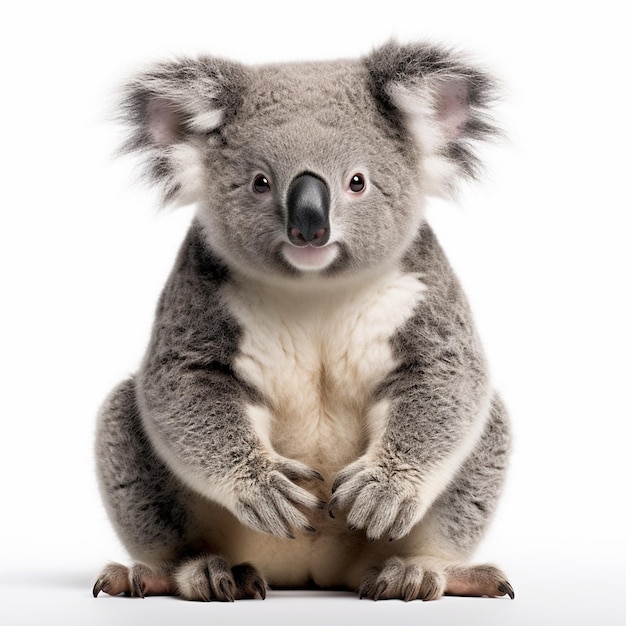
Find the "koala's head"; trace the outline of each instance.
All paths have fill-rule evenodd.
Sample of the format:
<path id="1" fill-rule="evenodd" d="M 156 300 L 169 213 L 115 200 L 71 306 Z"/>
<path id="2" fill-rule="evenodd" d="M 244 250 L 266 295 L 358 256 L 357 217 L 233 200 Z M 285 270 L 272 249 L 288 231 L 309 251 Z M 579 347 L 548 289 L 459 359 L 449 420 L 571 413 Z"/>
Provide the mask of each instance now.
<path id="1" fill-rule="evenodd" d="M 400 258 L 416 235 L 421 221 L 423 198 L 428 194 L 447 194 L 460 177 L 474 177 L 478 168 L 473 143 L 495 133 L 485 112 L 493 95 L 492 80 L 454 52 L 427 45 L 399 45 L 391 42 L 360 60 L 248 67 L 208 57 L 162 64 L 136 78 L 126 89 L 123 113 L 132 130 L 126 149 L 144 154 L 150 179 L 161 185 L 165 202 L 198 203 L 198 217 L 209 246 L 231 267 L 264 275 L 333 275 L 369 269 Z"/>

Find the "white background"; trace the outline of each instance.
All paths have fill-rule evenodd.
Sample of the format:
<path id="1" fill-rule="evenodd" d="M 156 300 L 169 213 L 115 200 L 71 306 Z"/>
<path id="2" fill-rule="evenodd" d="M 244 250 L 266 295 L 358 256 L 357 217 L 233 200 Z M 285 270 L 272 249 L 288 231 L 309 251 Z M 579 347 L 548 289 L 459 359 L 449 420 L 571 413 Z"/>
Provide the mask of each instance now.
<path id="1" fill-rule="evenodd" d="M 613 2 L 341 2 L 189 2 L 185 0 L 128 2 L 41 2 L 4 5 L 1 19 L 0 204 L 0 619 L 4 624 L 194 623 L 336 623 L 617 624 L 626 621 L 620 601 L 625 553 L 622 526 L 625 353 L 624 318 L 625 146 L 623 18 Z M 485 152 L 489 176 L 464 190 L 457 205 L 434 201 L 427 213 L 469 294 L 498 385 L 514 419 L 515 447 L 505 498 L 476 559 L 494 560 L 506 570 L 517 592 L 516 601 L 448 598 L 435 603 L 359 602 L 348 594 L 275 592 L 264 602 L 202 605 L 162 597 L 138 601 L 90 597 L 90 587 L 101 566 L 110 559 L 127 560 L 107 521 L 97 493 L 92 456 L 95 413 L 112 385 L 136 368 L 148 338 L 155 303 L 192 214 L 191 208 L 157 214 L 155 193 L 136 184 L 132 163 L 111 158 L 122 136 L 107 120 L 114 86 L 148 61 L 202 52 L 250 63 L 363 55 L 392 36 L 405 41 L 428 38 L 470 49 L 502 78 L 506 89 L 498 113 L 509 140 Z"/>

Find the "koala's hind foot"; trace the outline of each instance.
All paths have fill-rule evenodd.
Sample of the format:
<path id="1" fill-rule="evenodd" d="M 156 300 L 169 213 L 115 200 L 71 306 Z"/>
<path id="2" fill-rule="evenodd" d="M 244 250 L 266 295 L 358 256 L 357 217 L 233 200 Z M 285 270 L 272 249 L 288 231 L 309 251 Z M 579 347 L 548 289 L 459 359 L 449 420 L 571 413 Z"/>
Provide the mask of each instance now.
<path id="1" fill-rule="evenodd" d="M 109 564 L 103 571 L 93 588 L 94 598 L 102 591 L 110 595 L 124 595 L 132 597 L 145 597 L 151 595 L 178 595 L 187 600 L 208 601 L 226 601 L 231 602 L 237 599 L 258 598 L 265 599 L 267 586 L 265 582 L 250 564 L 241 564 L 232 568 L 220 556 L 207 555 L 188 560 L 176 567 L 162 568 L 151 568 L 142 564 L 137 564 L 129 568 L 119 564 Z"/>
<path id="2" fill-rule="evenodd" d="M 101 591 L 113 596 L 122 594 L 132 597 L 144 597 L 148 595 L 175 595 L 175 583 L 170 573 L 141 564 L 135 564 L 130 568 L 117 563 L 111 563 L 105 567 L 95 584 L 93 588 L 93 594 L 96 598 Z"/>
<path id="3" fill-rule="evenodd" d="M 492 597 L 508 595 L 514 599 L 514 593 L 504 574 L 496 567 L 489 565 L 469 566 L 451 565 L 429 559 L 391 557 L 380 567 L 374 568 L 367 572 L 358 591 L 360 597 L 374 600 L 385 599 L 401 599 L 408 601 L 419 599 L 426 601 L 437 599 L 444 595 L 475 596 L 485 596 Z"/>
<path id="4" fill-rule="evenodd" d="M 265 599 L 266 593 L 266 584 L 254 567 L 248 564 L 242 564 L 231 568 L 221 556 L 211 556 L 197 557 L 186 562 L 176 571 L 175 578 L 179 595 L 188 600 L 211 601 L 215 600 L 232 602 L 236 599 L 257 598 Z"/>

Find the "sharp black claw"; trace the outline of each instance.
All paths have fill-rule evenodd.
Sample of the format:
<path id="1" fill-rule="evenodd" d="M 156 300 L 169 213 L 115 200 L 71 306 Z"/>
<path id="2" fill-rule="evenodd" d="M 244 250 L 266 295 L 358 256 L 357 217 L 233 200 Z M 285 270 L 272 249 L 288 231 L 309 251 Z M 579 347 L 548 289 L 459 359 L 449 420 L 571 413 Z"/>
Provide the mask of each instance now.
<path id="1" fill-rule="evenodd" d="M 132 597 L 137 597 L 144 598 L 145 596 L 143 588 L 140 582 L 137 578 L 133 577 L 131 582 L 132 586 Z"/>
<path id="2" fill-rule="evenodd" d="M 225 598 L 228 602 L 234 602 L 234 596 L 232 591 L 231 586 L 228 580 L 222 580 L 220 583 L 220 588 Z"/>
<path id="3" fill-rule="evenodd" d="M 389 585 L 385 582 L 381 582 L 375 592 L 372 599 L 375 601 L 378 601 L 386 590 L 388 586 Z"/>
<path id="4" fill-rule="evenodd" d="M 509 582 L 507 581 L 504 582 L 499 584 L 498 587 L 498 591 L 499 591 L 503 594 L 505 594 L 509 595 L 511 599 L 515 599 L 515 594 L 513 589 Z"/>
<path id="5" fill-rule="evenodd" d="M 335 516 L 331 507 L 330 509 L 329 507 L 328 511 L 328 515 L 329 513 L 330 518 L 335 519 Z"/>
<path id="6" fill-rule="evenodd" d="M 266 589 L 265 585 L 261 582 L 259 581 L 255 581 L 254 586 L 254 587 L 258 593 L 261 597 L 262 601 L 266 599 Z"/>
<path id="7" fill-rule="evenodd" d="M 94 585 L 92 592 L 94 598 L 97 598 L 104 585 L 104 582 L 102 578 L 99 578 Z"/>
<path id="8" fill-rule="evenodd" d="M 322 482 L 324 482 L 324 477 L 318 472 L 314 470 L 312 472 L 312 476 L 318 480 Z"/>
<path id="9" fill-rule="evenodd" d="M 404 602 L 408 602 L 413 600 L 416 595 L 415 591 L 411 587 L 407 585 L 403 590 L 402 593 L 402 598 Z"/>

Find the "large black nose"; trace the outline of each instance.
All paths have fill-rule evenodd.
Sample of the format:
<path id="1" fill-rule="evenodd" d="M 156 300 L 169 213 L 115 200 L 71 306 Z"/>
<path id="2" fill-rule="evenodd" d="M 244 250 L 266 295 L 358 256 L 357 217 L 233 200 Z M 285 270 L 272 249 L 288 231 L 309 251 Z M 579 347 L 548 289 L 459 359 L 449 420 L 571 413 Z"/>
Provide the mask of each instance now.
<path id="1" fill-rule="evenodd" d="M 312 245 L 317 247 L 325 245 L 329 241 L 330 233 L 329 215 L 330 197 L 328 188 L 325 182 L 315 175 L 308 173 L 303 173 L 294 179 L 289 188 L 287 198 L 288 219 L 287 226 L 287 234 L 291 243 L 298 246 Z"/>

